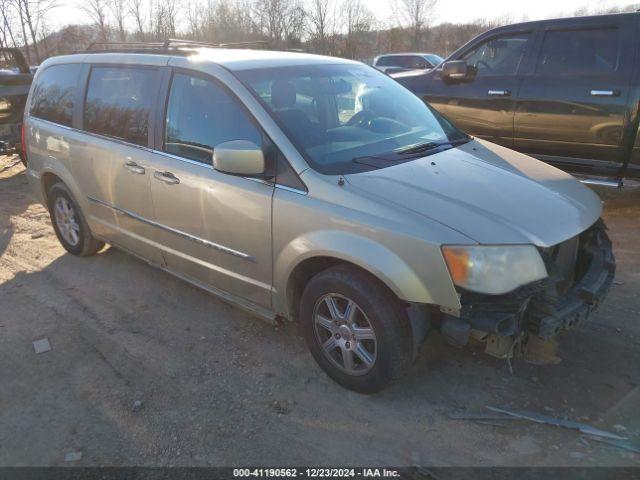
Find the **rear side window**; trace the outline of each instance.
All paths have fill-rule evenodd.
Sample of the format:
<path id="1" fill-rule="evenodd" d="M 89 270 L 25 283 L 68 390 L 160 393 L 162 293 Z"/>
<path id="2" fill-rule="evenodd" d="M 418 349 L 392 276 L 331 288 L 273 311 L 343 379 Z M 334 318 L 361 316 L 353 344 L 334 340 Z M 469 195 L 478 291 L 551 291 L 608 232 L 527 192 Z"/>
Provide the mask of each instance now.
<path id="1" fill-rule="evenodd" d="M 30 106 L 30 116 L 67 126 L 72 126 L 73 113 L 77 96 L 77 85 L 82 66 L 78 64 L 68 64 L 66 65 L 55 65 L 47 68 L 39 75 L 33 90 Z"/>
<path id="2" fill-rule="evenodd" d="M 167 152 L 203 163 L 212 164 L 212 155 L 215 147 L 221 143 L 234 140 L 248 140 L 261 147 L 261 133 L 231 94 L 213 82 L 197 76 L 176 73 L 173 78 L 167 109 L 165 140 L 164 148 Z"/>
<path id="3" fill-rule="evenodd" d="M 620 54 L 619 31 L 615 28 L 600 29 L 550 31 L 546 32 L 536 71 L 539 75 L 606 75 L 618 70 Z"/>
<path id="4" fill-rule="evenodd" d="M 91 71 L 84 108 L 84 129 L 90 132 L 116 138 L 135 144 L 144 146 L 148 145 L 149 119 L 153 103 L 158 96 L 159 79 L 160 75 L 158 70 L 152 69 L 116 67 L 94 67 Z"/>

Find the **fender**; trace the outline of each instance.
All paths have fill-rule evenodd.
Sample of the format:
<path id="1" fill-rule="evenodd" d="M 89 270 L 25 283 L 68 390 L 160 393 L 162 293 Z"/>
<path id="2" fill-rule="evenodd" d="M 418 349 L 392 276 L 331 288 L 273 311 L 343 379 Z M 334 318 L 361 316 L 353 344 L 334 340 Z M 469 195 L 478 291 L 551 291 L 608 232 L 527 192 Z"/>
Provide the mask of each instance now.
<path id="1" fill-rule="evenodd" d="M 274 303 L 277 311 L 288 312 L 287 284 L 296 267 L 305 260 L 316 257 L 329 257 L 350 262 L 369 272 L 384 283 L 400 298 L 408 302 L 425 304 L 436 303 L 427 285 L 407 262 L 385 246 L 370 239 L 344 231 L 332 230 L 319 230 L 297 237 L 285 246 L 274 259 L 274 285 L 277 293 Z M 460 308 L 459 300 L 452 285 L 451 294 L 445 303 L 454 308 Z M 443 299 L 439 298 L 437 303 L 443 306 Z M 442 263 L 447 275 L 446 266 Z"/>
<path id="2" fill-rule="evenodd" d="M 63 162 L 53 158 L 47 158 L 39 170 L 40 171 L 38 187 L 42 193 L 41 196 L 44 206 L 47 207 L 46 202 L 46 196 L 47 194 L 44 180 L 47 174 L 52 174 L 58 177 L 70 190 L 83 212 L 86 212 L 89 206 L 86 198 L 76 180 Z"/>

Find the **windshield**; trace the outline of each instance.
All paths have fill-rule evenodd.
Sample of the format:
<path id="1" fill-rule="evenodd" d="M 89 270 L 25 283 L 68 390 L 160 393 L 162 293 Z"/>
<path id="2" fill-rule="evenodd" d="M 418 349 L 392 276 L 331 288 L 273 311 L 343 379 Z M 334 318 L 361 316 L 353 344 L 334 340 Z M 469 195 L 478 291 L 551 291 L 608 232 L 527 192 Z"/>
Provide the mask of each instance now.
<path id="1" fill-rule="evenodd" d="M 383 73 L 364 65 L 323 65 L 301 66 L 240 71 L 235 73 L 261 100 L 284 131 L 303 154 L 312 168 L 324 174 L 340 174 L 353 173 L 389 166 L 437 152 L 468 140 L 465 135 L 409 91 Z"/>

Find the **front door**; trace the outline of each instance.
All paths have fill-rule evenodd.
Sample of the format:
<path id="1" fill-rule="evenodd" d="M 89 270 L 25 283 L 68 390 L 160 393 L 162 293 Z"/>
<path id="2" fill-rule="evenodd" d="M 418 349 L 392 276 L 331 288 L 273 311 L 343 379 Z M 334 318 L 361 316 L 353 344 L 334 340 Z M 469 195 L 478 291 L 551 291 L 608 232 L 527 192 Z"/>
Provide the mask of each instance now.
<path id="1" fill-rule="evenodd" d="M 153 239 L 154 230 L 151 224 L 153 216 L 149 183 L 152 154 L 149 148 L 150 120 L 160 87 L 160 73 L 159 69 L 109 66 L 93 66 L 90 72 L 83 115 L 83 129 L 93 134 L 90 139 L 85 133 L 85 150 L 83 157 L 89 162 L 81 169 L 87 185 L 94 185 L 89 191 L 89 199 L 93 205 L 92 212 L 94 221 L 100 223 L 104 230 L 103 236 L 114 243 L 159 264 L 163 263 L 163 258 Z"/>
<path id="2" fill-rule="evenodd" d="M 271 208 L 274 185 L 263 181 L 221 173 L 212 168 L 212 154 L 216 145 L 230 140 L 248 140 L 258 145 L 262 145 L 262 133 L 233 95 L 213 78 L 176 70 L 171 81 L 167 105 L 162 153 L 155 153 L 150 182 L 159 240 L 168 268 L 174 272 L 200 284 L 214 288 L 268 308 L 271 304 L 272 267 Z"/>
<path id="3" fill-rule="evenodd" d="M 456 60 L 465 60 L 469 68 L 469 77 L 463 81 L 443 80 L 439 74 L 434 75 L 424 99 L 451 120 L 466 133 L 507 146 L 513 146 L 513 123 L 515 100 L 520 80 L 518 73 L 519 69 L 531 44 L 532 32 L 522 32 L 493 37 L 482 42 L 463 53 Z"/>
<path id="4" fill-rule="evenodd" d="M 533 70 L 523 78 L 518 98 L 515 119 L 515 148 L 524 152 L 557 158 L 540 157 L 561 167 L 572 168 L 572 158 L 593 160 L 592 165 L 613 168 L 620 167 L 626 155 L 624 135 L 631 74 L 635 52 L 634 19 L 626 16 L 615 20 L 576 20 L 564 26 L 550 26 L 543 31 Z"/>

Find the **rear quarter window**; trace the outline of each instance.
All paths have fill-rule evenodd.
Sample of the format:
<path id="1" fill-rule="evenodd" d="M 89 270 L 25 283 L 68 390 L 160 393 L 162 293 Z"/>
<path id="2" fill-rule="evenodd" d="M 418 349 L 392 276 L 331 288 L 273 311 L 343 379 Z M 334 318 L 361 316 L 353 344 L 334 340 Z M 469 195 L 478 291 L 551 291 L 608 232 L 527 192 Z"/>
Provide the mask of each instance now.
<path id="1" fill-rule="evenodd" d="M 78 64 L 67 64 L 65 65 L 55 65 L 47 68 L 40 73 L 33 88 L 29 111 L 31 116 L 66 126 L 72 126 L 73 120 L 73 113 L 77 99 L 77 86 L 82 66 Z"/>

